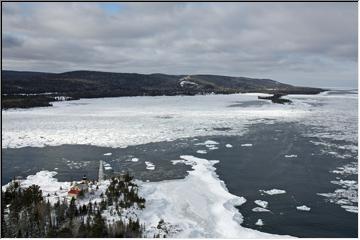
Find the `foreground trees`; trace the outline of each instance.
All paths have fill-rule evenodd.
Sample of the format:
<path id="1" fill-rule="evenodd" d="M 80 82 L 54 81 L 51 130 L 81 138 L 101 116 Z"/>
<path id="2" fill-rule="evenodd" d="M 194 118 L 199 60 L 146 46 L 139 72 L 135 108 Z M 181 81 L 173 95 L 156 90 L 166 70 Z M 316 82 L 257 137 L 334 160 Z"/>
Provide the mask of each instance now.
<path id="1" fill-rule="evenodd" d="M 140 224 L 139 219 L 121 218 L 121 210 L 134 206 L 141 208 L 145 207 L 145 199 L 138 196 L 138 186 L 132 182 L 132 178 L 128 175 L 124 178 L 112 178 L 108 187 L 100 203 L 90 203 L 81 205 L 77 205 L 76 201 L 73 197 L 70 202 L 58 200 L 55 204 L 51 204 L 42 197 L 42 192 L 38 185 L 33 185 L 27 188 L 21 188 L 18 182 L 12 182 L 5 192 L 2 191 L 1 220 L 1 237 L 70 237 L 141 237 L 144 230 L 144 226 Z M 104 214 L 118 215 L 120 220 L 107 223 Z"/>

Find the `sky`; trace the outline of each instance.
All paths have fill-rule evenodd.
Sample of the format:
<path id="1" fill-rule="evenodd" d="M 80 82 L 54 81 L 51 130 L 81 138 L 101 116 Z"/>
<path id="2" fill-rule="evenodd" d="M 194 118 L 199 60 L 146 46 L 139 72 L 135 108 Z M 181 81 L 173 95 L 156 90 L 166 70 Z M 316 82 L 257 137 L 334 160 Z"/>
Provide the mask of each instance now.
<path id="1" fill-rule="evenodd" d="M 80 3 L 52 2 L 34 3 L 2 2 L 2 68 L 8 70 L 55 72 L 63 72 L 77 70 L 88 70 L 122 72 L 180 74 L 212 74 L 274 79 L 281 82 L 304 86 L 333 87 L 357 87 L 358 18 L 357 3 L 346 2 L 320 3 L 168 3 Z"/>

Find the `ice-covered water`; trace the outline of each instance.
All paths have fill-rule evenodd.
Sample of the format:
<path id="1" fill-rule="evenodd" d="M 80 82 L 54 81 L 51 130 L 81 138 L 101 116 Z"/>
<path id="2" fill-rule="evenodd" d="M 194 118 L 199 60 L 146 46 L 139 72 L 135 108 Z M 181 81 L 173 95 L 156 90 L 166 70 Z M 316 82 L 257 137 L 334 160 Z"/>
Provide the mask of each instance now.
<path id="1" fill-rule="evenodd" d="M 36 146 L 70 144 L 85 144 L 101 146 L 119 147 L 170 140 L 187 137 L 219 134 L 218 128 L 225 128 L 230 130 L 221 132 L 227 135 L 242 134 L 245 125 L 266 118 L 271 118 L 289 121 L 303 117 L 310 113 L 307 105 L 299 101 L 292 105 L 269 105 L 258 107 L 235 108 L 227 106 L 233 102 L 242 101 L 254 101 L 258 95 L 240 94 L 232 95 L 182 96 L 144 97 L 131 97 L 96 99 L 82 99 L 77 101 L 61 102 L 55 102 L 54 107 L 46 108 L 37 108 L 22 110 L 9 110 L 3 111 L 3 123 L 2 148 L 8 147 L 15 148 L 27 146 Z"/>
<path id="2" fill-rule="evenodd" d="M 330 160 L 340 161 L 340 165 L 328 172 L 334 178 L 330 181 L 337 189 L 332 192 L 317 192 L 324 200 L 339 205 L 350 214 L 357 213 L 358 192 L 357 177 L 357 135 L 357 95 L 339 92 L 331 94 L 327 93 L 308 96 L 304 95 L 288 96 L 294 104 L 279 105 L 275 104 L 258 104 L 257 94 L 211 95 L 206 96 L 144 97 L 134 97 L 95 99 L 85 99 L 67 102 L 56 102 L 52 108 L 38 108 L 23 110 L 10 110 L 2 111 L 3 120 L 2 131 L 2 148 L 9 148 L 55 146 L 66 144 L 81 144 L 121 148 L 154 142 L 168 141 L 184 138 L 204 136 L 240 136 L 245 133 L 250 125 L 257 123 L 297 123 L 306 126 L 300 134 L 309 139 L 309 143 L 321 149 L 321 156 L 329 156 Z M 189 218 L 188 226 L 203 227 L 203 232 L 191 232 L 195 229 L 188 228 L 188 235 L 180 236 L 234 236 L 239 233 L 234 227 L 228 230 L 229 235 L 217 232 L 210 232 L 211 226 L 233 226 L 235 220 L 230 218 L 227 212 L 230 206 L 226 208 L 214 208 L 214 215 L 203 215 L 203 218 Z M 245 152 L 257 147 L 257 142 L 228 142 L 223 146 L 211 139 L 194 144 L 199 154 L 204 155 L 217 151 L 222 147 L 231 150 L 240 148 Z M 164 195 L 160 202 L 169 209 L 174 209 L 175 201 L 165 194 L 169 189 L 177 184 L 185 189 L 188 180 L 172 180 L 171 184 L 163 183 L 149 183 L 150 189 L 156 189 Z M 128 162 L 141 165 L 147 172 L 154 173 L 162 166 L 148 159 L 140 159 L 132 157 L 128 157 Z M 280 197 L 287 194 L 287 190 L 277 189 L 275 185 L 270 188 L 264 188 L 262 194 L 269 197 Z M 302 160 L 301 152 L 286 152 L 280 156 L 285 161 L 295 163 Z M 204 192 L 199 188 L 197 194 L 213 199 L 215 205 L 222 201 L 214 197 L 218 194 L 210 188 Z M 205 175 L 215 173 L 215 167 L 205 156 L 201 164 L 210 164 Z M 215 218 L 223 213 L 225 218 L 202 226 L 202 220 Z M 74 168 L 83 168 L 83 162 L 70 162 L 65 163 Z M 270 209 L 257 206 L 254 211 L 272 214 Z M 270 223 L 265 218 L 266 224 L 261 221 L 252 221 L 257 226 L 265 227 Z M 201 161 L 187 158 L 175 163 L 187 163 Z M 193 209 L 196 203 L 188 202 L 187 209 Z M 113 157 L 109 152 L 102 152 L 103 157 Z M 191 176 L 192 184 L 199 184 L 194 180 L 202 179 Z M 150 199 L 158 196 L 148 192 Z M 187 211 L 176 209 L 180 215 Z M 312 160 L 316 161 L 319 155 L 314 155 Z M 256 202 L 264 206 L 264 202 Z M 301 212 L 294 206 L 295 211 Z M 226 187 L 220 191 L 227 191 Z M 296 206 L 303 206 L 303 202 Z M 280 132 L 284 129 L 275 129 Z"/>

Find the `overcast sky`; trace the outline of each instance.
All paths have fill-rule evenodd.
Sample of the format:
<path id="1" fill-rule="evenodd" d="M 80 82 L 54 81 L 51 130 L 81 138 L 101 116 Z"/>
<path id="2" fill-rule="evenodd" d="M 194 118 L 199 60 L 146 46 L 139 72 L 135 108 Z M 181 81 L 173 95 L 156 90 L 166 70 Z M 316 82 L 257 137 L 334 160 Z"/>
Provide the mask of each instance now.
<path id="1" fill-rule="evenodd" d="M 95 70 L 121 72 L 185 74 L 196 74 L 200 73 L 269 78 L 288 83 L 299 85 L 330 87 L 357 87 L 357 3 L 163 3 L 27 3 L 3 2 L 2 33 L 3 69 L 60 72 L 75 70 Z"/>

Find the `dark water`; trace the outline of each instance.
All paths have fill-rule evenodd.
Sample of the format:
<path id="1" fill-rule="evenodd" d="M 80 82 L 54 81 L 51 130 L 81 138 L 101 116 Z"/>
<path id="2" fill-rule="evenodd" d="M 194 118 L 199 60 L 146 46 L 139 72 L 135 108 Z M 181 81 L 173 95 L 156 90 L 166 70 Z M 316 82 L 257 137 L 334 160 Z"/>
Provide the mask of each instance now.
<path id="1" fill-rule="evenodd" d="M 183 178 L 191 167 L 179 164 L 174 165 L 169 161 L 179 159 L 179 155 L 192 155 L 203 158 L 221 160 L 216 166 L 218 175 L 226 184 L 230 192 L 236 195 L 245 197 L 248 201 L 238 208 L 244 217 L 243 226 L 260 230 L 265 232 L 303 237 L 357 237 L 357 214 L 347 212 L 339 206 L 329 202 L 323 197 L 317 195 L 317 193 L 329 193 L 340 187 L 330 183 L 336 176 L 329 172 L 351 161 L 357 161 L 355 155 L 353 159 L 338 159 L 334 156 L 321 153 L 321 146 L 313 145 L 310 140 L 318 141 L 318 139 L 300 136 L 304 126 L 299 124 L 258 124 L 250 126 L 247 134 L 240 136 L 224 136 L 184 139 L 171 142 L 152 143 L 143 145 L 115 149 L 82 145 L 65 145 L 56 147 L 9 149 L 3 149 L 2 181 L 4 185 L 12 176 L 20 175 L 25 176 L 35 173 L 40 170 L 52 170 L 57 167 L 57 177 L 60 181 L 80 179 L 84 173 L 91 178 L 97 178 L 99 160 L 104 160 L 111 164 L 115 171 L 127 170 L 134 174 L 137 179 L 156 181 L 167 179 Z M 207 148 L 195 144 L 210 139 L 219 142 L 219 149 L 210 151 L 206 154 L 197 154 L 196 150 Z M 260 213 L 251 211 L 256 206 L 254 201 L 258 199 L 268 201 L 271 212 Z M 286 194 L 276 195 L 262 195 L 259 190 L 268 190 L 274 188 L 286 190 Z M 152 162 L 157 166 L 154 171 L 145 170 L 144 160 Z M 305 205 L 311 207 L 311 212 L 296 211 L 296 206 Z M 261 227 L 254 225 L 258 218 L 263 220 L 265 225 Z M 67 161 L 79 163 L 89 162 L 86 165 L 72 165 Z M 284 155 L 297 154 L 298 158 L 285 158 Z M 240 147 L 246 143 L 252 143 L 253 147 Z M 138 162 L 127 161 L 133 157 L 139 158 Z M 233 148 L 224 148 L 227 143 L 233 144 Z M 346 179 L 357 179 L 357 176 L 350 176 Z M 108 152 L 112 152 L 112 156 L 103 156 Z M 346 142 L 335 142 L 340 145 Z M 347 150 L 341 150 L 344 155 Z"/>

